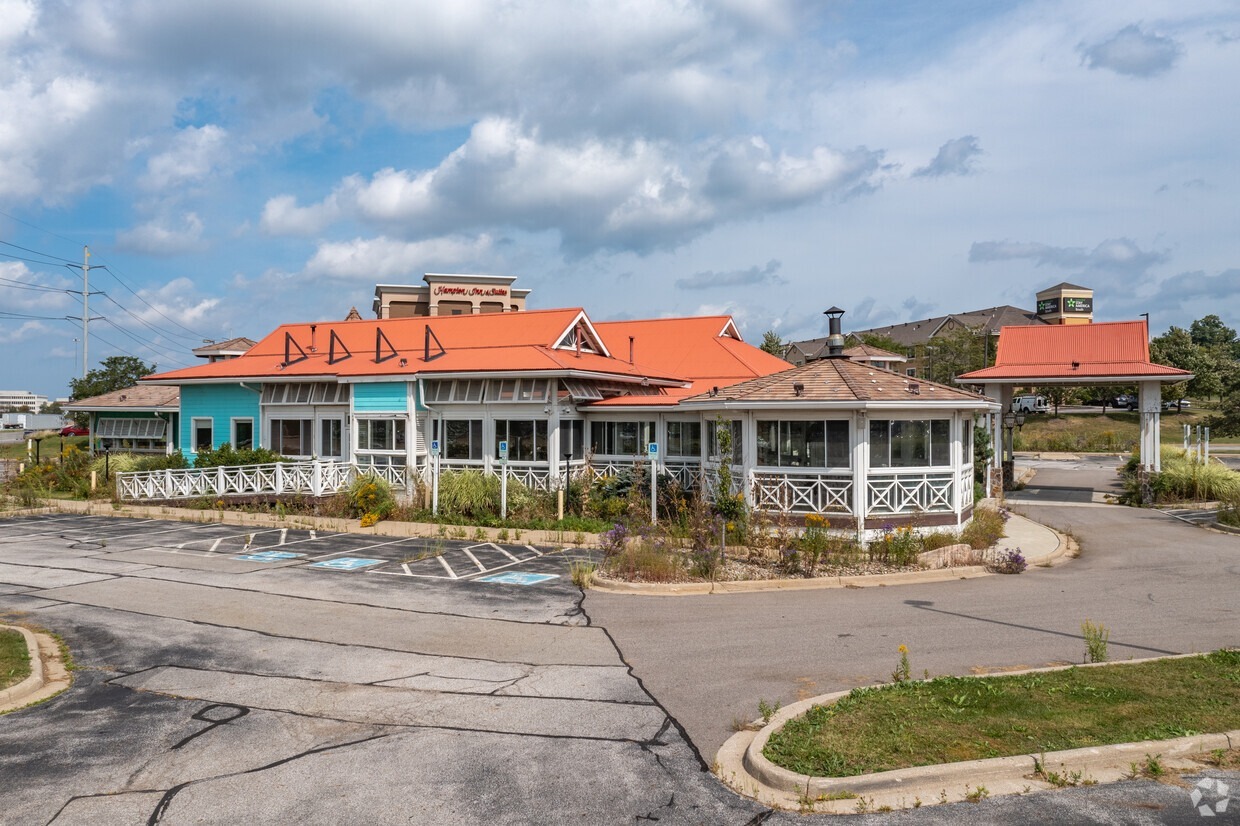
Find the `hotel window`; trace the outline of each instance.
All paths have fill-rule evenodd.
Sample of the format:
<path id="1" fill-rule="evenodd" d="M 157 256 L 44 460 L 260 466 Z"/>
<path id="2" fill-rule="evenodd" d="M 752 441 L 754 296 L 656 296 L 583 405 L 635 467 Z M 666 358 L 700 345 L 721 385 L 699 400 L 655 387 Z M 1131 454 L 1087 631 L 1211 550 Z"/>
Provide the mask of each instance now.
<path id="1" fill-rule="evenodd" d="M 889 468 L 945 466 L 950 464 L 950 420 L 870 420 L 870 468 Z"/>
<path id="2" fill-rule="evenodd" d="M 308 419 L 271 419 L 271 449 L 284 456 L 306 456 L 313 455 L 313 421 Z"/>
<path id="3" fill-rule="evenodd" d="M 846 421 L 810 421 L 758 421 L 757 426 L 757 463 L 762 466 L 777 467 L 820 467 L 849 468 L 849 427 Z"/>
<path id="4" fill-rule="evenodd" d="M 442 421 L 444 436 L 440 435 L 440 419 L 433 420 L 432 437 L 441 441 L 442 454 L 445 459 L 478 460 L 483 459 L 482 420 L 446 420 Z"/>
<path id="5" fill-rule="evenodd" d="M 654 441 L 655 425 L 654 421 L 637 421 L 603 422 L 596 421 L 591 423 L 591 447 L 594 453 L 604 455 L 619 455 L 626 456 L 645 455 L 647 448 L 647 444 Z"/>
<path id="6" fill-rule="evenodd" d="M 667 437 L 666 456 L 671 457 L 700 457 L 701 451 L 701 435 L 702 427 L 700 421 L 688 422 L 668 421 L 667 426 Z"/>
<path id="7" fill-rule="evenodd" d="M 213 420 L 210 418 L 194 418 L 192 421 L 192 447 L 195 452 L 199 452 L 213 449 Z"/>
<path id="8" fill-rule="evenodd" d="M 725 420 L 721 423 L 717 422 L 710 422 L 707 427 L 707 452 L 709 457 L 718 459 L 721 453 L 719 442 L 718 431 L 721 426 L 730 431 L 732 444 L 731 456 L 728 461 L 729 464 L 741 464 L 743 455 L 743 429 L 741 420 Z"/>
<path id="9" fill-rule="evenodd" d="M 497 420 L 495 424 L 496 436 L 495 455 L 498 456 L 498 442 L 508 441 L 509 461 L 543 462 L 547 461 L 547 422 L 543 420 Z"/>

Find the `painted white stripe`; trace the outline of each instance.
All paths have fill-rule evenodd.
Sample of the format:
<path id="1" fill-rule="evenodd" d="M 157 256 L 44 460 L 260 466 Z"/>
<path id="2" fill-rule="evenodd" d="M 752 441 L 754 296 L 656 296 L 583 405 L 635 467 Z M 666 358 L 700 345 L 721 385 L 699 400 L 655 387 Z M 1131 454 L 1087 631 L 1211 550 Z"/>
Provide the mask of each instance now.
<path id="1" fill-rule="evenodd" d="M 215 540 L 207 551 L 209 553 L 215 553 L 219 546 L 223 542 L 223 538 L 219 538 Z"/>
<path id="2" fill-rule="evenodd" d="M 471 551 L 470 549 L 466 548 L 467 549 L 462 549 L 464 554 L 468 556 L 471 561 L 478 567 L 479 571 L 485 572 L 487 569 L 476 557 Z"/>
<path id="3" fill-rule="evenodd" d="M 450 579 L 458 579 L 459 577 L 447 562 L 442 555 L 436 557 L 436 558 L 448 574 Z"/>
<path id="4" fill-rule="evenodd" d="M 284 545 L 286 541 L 288 532 L 288 528 L 284 528 L 280 530 L 280 537 L 278 545 Z"/>

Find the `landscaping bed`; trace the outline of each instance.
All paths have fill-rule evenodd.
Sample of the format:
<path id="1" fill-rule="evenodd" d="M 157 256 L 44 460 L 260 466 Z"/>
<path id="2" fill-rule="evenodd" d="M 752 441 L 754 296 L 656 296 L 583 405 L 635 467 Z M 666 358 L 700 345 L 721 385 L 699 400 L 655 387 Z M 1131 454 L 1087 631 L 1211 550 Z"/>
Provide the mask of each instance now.
<path id="1" fill-rule="evenodd" d="M 771 735 L 762 754 L 774 764 L 800 774 L 824 777 L 847 777 L 912 767 L 1009 756 L 1017 756 L 1145 740 L 1155 740 L 1240 729 L 1240 650 L 1220 650 L 1207 655 L 990 677 L 944 677 L 913 683 L 905 679 L 887 686 L 857 689 L 829 706 L 817 706 Z"/>

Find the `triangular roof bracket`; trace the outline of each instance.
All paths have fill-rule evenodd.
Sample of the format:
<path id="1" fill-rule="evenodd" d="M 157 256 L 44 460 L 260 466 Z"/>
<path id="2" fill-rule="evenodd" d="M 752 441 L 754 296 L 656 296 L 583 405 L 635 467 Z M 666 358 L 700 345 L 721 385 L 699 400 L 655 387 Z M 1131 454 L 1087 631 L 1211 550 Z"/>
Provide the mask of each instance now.
<path id="1" fill-rule="evenodd" d="M 333 329 L 330 333 L 329 345 L 328 364 L 332 365 L 352 357 L 352 353 Z M 337 352 L 338 349 L 344 353 L 342 355 Z"/>
<path id="2" fill-rule="evenodd" d="M 376 327 L 376 335 L 374 363 L 379 364 L 398 356 L 399 354 L 395 347 L 383 332 L 381 328 Z"/>
<path id="3" fill-rule="evenodd" d="M 429 362 L 446 354 L 446 350 L 428 324 L 425 328 L 424 345 L 424 352 L 423 361 Z M 432 354 L 431 349 L 431 343 L 433 340 L 438 352 Z"/>
<path id="4" fill-rule="evenodd" d="M 309 357 L 299 344 L 298 344 L 290 333 L 286 331 L 284 346 L 284 357 L 283 366 L 287 366 L 295 364 L 308 359 Z M 297 357 L 292 357 L 295 350 Z"/>

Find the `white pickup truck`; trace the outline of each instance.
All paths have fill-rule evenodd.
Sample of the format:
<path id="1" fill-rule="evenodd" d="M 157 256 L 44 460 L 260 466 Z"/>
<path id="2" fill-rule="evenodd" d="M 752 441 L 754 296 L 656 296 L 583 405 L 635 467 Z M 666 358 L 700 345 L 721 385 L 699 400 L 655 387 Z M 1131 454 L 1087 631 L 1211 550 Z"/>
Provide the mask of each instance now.
<path id="1" fill-rule="evenodd" d="M 1048 412 L 1048 405 L 1045 397 L 1038 395 L 1025 395 L 1014 397 L 1012 403 L 1012 412 L 1029 414 L 1038 413 L 1044 413 Z"/>

